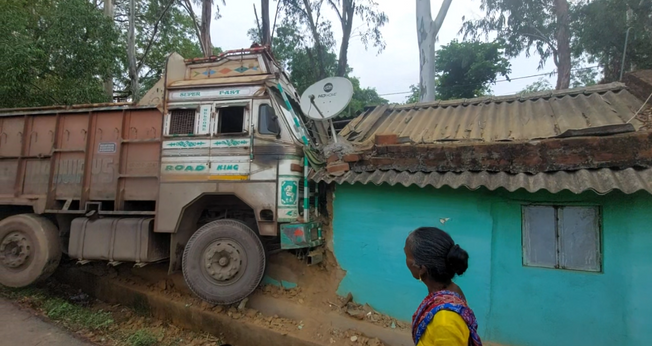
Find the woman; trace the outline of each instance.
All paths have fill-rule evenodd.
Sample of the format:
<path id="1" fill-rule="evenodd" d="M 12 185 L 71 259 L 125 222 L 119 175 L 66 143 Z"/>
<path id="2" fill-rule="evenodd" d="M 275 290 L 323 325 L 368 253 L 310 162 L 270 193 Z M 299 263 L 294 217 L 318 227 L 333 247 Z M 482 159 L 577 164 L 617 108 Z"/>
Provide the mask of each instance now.
<path id="1" fill-rule="evenodd" d="M 437 228 L 431 227 L 422 227 L 413 231 L 408 237 L 404 248 L 407 266 L 414 278 L 421 281 L 427 286 L 429 294 L 420 305 L 413 317 L 412 328 L 413 340 L 416 346 L 481 346 L 482 343 L 477 333 L 477 323 L 473 312 L 467 305 L 465 296 L 459 286 L 452 282 L 453 276 L 462 274 L 467 270 L 469 254 L 457 245 L 447 233 Z"/>

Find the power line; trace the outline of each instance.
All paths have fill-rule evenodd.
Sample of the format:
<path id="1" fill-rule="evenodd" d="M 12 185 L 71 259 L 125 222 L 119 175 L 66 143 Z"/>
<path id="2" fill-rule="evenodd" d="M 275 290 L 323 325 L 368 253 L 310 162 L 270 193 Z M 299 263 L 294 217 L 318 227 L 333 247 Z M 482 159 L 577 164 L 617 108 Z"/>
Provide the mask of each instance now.
<path id="1" fill-rule="evenodd" d="M 554 75 L 558 73 L 557 71 L 552 71 L 552 72 L 537 74 L 532 75 L 522 76 L 506 79 L 501 79 L 496 81 L 495 83 L 510 82 L 515 80 L 519 80 L 545 76 L 550 76 Z M 406 91 L 404 92 L 395 92 L 391 93 L 379 94 L 379 96 L 391 96 L 396 95 L 411 94 L 413 91 Z M 572 71 L 578 71 L 594 69 L 599 67 L 599 64 L 594 66 L 586 67 L 582 68 L 572 69 Z M 456 87 L 469 86 L 467 85 L 457 85 Z"/>

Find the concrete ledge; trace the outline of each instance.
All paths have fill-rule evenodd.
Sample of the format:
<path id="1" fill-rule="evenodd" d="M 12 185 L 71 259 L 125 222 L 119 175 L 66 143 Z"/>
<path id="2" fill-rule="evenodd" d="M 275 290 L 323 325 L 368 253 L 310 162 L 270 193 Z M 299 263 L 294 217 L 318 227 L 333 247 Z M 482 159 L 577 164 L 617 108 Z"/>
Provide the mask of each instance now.
<path id="1" fill-rule="evenodd" d="M 235 320 L 225 315 L 202 310 L 198 307 L 190 306 L 158 296 L 146 290 L 106 278 L 87 273 L 75 268 L 60 270 L 54 276 L 62 282 L 81 289 L 88 294 L 108 303 L 124 305 L 142 311 L 148 311 L 154 317 L 161 320 L 168 321 L 177 326 L 192 330 L 206 332 L 224 338 L 234 345 L 249 346 L 267 345 L 272 346 L 324 346 L 323 344 L 292 335 L 262 327 L 244 320 Z"/>

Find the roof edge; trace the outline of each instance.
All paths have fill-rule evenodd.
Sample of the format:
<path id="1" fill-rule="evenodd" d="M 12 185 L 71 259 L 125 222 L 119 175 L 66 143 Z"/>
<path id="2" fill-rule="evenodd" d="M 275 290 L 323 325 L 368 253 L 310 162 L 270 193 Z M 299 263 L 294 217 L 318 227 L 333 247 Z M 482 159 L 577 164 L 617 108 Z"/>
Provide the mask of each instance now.
<path id="1" fill-rule="evenodd" d="M 473 105 L 489 103 L 498 103 L 520 101 L 534 101 L 540 99 L 558 98 L 583 94 L 605 93 L 629 89 L 624 83 L 616 82 L 607 84 L 603 84 L 586 87 L 571 89 L 545 91 L 528 94 L 517 94 L 501 96 L 495 96 L 472 98 L 473 99 L 440 100 L 432 102 L 418 103 L 403 105 L 393 105 L 392 110 L 412 109 L 441 107 L 452 107 Z"/>
<path id="2" fill-rule="evenodd" d="M 626 194 L 632 194 L 642 191 L 652 194 L 652 185 L 646 182 L 652 181 L 652 168 L 642 170 L 628 169 L 617 171 L 609 169 L 589 170 L 583 170 L 571 172 L 540 173 L 531 175 L 523 173 L 511 174 L 503 172 L 493 173 L 488 172 L 436 173 L 414 173 L 391 171 L 381 171 L 358 173 L 351 171 L 339 177 L 330 176 L 324 169 L 312 174 L 310 179 L 316 182 L 334 183 L 341 185 L 347 183 L 351 185 L 358 184 L 367 185 L 371 183 L 377 186 L 386 184 L 390 186 L 400 185 L 407 187 L 415 185 L 421 188 L 429 186 L 439 189 L 445 186 L 455 189 L 466 188 L 472 191 L 484 188 L 493 191 L 503 188 L 509 192 L 513 192 L 522 189 L 530 193 L 535 193 L 543 190 L 554 194 L 566 191 L 576 194 L 591 191 L 597 194 L 605 195 L 614 191 L 620 191 Z"/>

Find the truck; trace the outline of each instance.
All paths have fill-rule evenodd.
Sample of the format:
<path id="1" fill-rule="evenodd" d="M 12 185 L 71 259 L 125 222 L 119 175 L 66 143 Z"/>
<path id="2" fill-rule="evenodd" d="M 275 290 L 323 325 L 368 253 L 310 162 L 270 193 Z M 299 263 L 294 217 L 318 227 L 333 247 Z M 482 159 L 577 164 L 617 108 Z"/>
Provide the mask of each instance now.
<path id="1" fill-rule="evenodd" d="M 45 279 L 53 273 L 64 255 L 81 264 L 103 260 L 112 265 L 128 263 L 138 266 L 169 260 L 169 273 L 181 270 L 188 286 L 198 297 L 210 303 L 224 305 L 236 303 L 252 293 L 264 278 L 268 251 L 293 249 L 305 253 L 312 263 L 320 262 L 323 240 L 320 223 L 311 220 L 311 194 L 307 175 L 310 157 L 317 157 L 311 148 L 311 139 L 299 106 L 299 96 L 285 73 L 265 46 L 226 52 L 209 58 L 186 59 L 175 53 L 168 56 L 162 78 L 136 103 L 117 103 L 0 110 L 0 284 L 9 287 L 24 287 Z"/>

